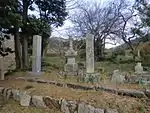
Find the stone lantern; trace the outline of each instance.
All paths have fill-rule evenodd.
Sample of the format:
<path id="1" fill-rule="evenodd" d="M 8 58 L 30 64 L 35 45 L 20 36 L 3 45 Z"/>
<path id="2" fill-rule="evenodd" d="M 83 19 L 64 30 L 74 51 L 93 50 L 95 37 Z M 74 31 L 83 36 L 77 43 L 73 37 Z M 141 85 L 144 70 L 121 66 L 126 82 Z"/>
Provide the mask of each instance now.
<path id="1" fill-rule="evenodd" d="M 78 67 L 78 66 L 75 60 L 75 58 L 77 55 L 77 50 L 76 52 L 73 48 L 73 40 L 70 38 L 69 50 L 65 53 L 66 59 L 67 57 L 67 63 L 66 63 L 64 68 L 65 72 L 67 72 L 71 74 L 71 75 L 75 75 L 76 71 L 77 73 Z"/>

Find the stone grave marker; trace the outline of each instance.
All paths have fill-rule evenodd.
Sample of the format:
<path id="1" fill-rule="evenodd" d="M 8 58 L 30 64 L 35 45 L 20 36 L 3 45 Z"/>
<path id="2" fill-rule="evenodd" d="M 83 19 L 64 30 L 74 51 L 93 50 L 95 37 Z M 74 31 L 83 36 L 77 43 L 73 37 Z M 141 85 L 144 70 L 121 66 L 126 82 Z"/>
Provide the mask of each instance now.
<path id="1" fill-rule="evenodd" d="M 99 80 L 97 78 L 99 77 L 96 77 L 100 75 L 97 73 L 95 73 L 94 66 L 94 36 L 91 34 L 87 34 L 86 37 L 86 71 L 85 82 L 89 82 L 94 83 L 92 82 L 96 82 Z"/>
<path id="2" fill-rule="evenodd" d="M 141 64 L 141 62 L 137 62 L 136 66 L 135 67 L 135 73 L 138 74 L 142 74 L 143 72 L 143 68 Z"/>
<path id="3" fill-rule="evenodd" d="M 123 83 L 125 79 L 125 76 L 122 75 L 118 69 L 116 70 L 114 70 L 113 73 L 111 81 L 117 83 Z"/>
<path id="4" fill-rule="evenodd" d="M 69 50 L 65 53 L 65 55 L 67 58 L 67 62 L 64 67 L 64 69 L 68 76 L 69 75 L 77 75 L 78 67 L 77 62 L 76 64 L 75 58 L 77 55 L 77 50 L 76 52 L 73 48 L 73 40 L 70 38 Z"/>

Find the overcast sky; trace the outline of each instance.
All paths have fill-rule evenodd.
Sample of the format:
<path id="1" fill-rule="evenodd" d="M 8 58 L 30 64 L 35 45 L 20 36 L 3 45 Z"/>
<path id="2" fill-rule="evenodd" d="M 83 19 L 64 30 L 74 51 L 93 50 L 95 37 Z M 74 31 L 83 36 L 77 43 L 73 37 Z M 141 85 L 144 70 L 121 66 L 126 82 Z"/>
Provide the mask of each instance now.
<path id="1" fill-rule="evenodd" d="M 68 38 L 67 34 L 66 36 L 67 32 L 66 34 L 68 28 L 69 29 L 71 27 L 73 27 L 73 25 L 69 19 L 68 19 L 63 23 L 65 24 L 61 27 L 59 27 L 55 29 L 53 29 L 52 36 L 54 36 L 59 37 L 59 36 L 64 38 Z M 107 3 L 113 0 L 83 0 L 85 1 L 96 2 L 100 2 L 102 6 Z M 106 48 L 111 48 L 116 46 L 120 44 L 115 45 L 107 44 L 106 43 Z M 74 10 L 72 10 L 70 11 L 69 9 L 69 13 L 72 11 Z"/>
<path id="2" fill-rule="evenodd" d="M 64 21 L 64 25 L 55 29 L 53 29 L 52 36 L 61 36 L 65 38 L 67 38 L 66 33 L 68 28 L 69 29 L 70 27 L 73 27 L 72 23 L 71 22 L 68 18 L 66 21 Z M 111 0 L 83 0 L 83 1 L 90 1 L 90 2 L 100 2 L 103 5 L 104 3 L 106 3 L 106 2 L 110 2 Z M 70 15 L 72 11 L 75 9 L 67 11 L 69 12 Z M 66 6 L 70 6 L 70 4 Z M 82 0 L 81 0 L 82 1 Z"/>
<path id="3" fill-rule="evenodd" d="M 61 27 L 60 27 L 53 29 L 52 36 L 50 37 L 54 36 L 59 37 L 68 38 L 68 36 L 66 34 L 68 28 L 73 27 L 73 25 L 69 19 L 68 19 L 64 21 L 64 25 Z M 113 0 L 80 0 L 83 1 L 88 1 L 92 3 L 93 2 L 100 2 L 102 6 L 103 6 L 109 2 Z M 38 16 L 38 12 L 36 11 L 33 12 L 29 11 L 29 13 L 34 15 Z M 106 47 L 107 48 L 115 47 L 116 45 L 113 45 L 107 44 Z M 68 10 L 69 14 L 75 9 L 71 10 Z M 67 6 L 71 6 L 70 5 L 73 7 L 73 5 L 72 4 L 67 4 Z M 75 0 L 68 0 L 71 1 L 70 3 L 73 3 L 73 1 L 77 1 Z M 133 1 L 135 0 L 130 0 Z M 120 44 L 116 44 L 118 45 Z"/>

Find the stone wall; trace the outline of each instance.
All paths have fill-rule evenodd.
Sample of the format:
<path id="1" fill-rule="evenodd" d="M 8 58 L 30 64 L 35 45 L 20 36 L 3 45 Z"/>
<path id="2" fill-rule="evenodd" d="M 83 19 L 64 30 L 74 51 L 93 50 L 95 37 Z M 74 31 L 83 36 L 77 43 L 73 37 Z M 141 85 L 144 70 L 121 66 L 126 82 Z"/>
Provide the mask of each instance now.
<path id="1" fill-rule="evenodd" d="M 52 98 L 48 96 L 42 96 L 32 95 L 32 96 L 25 92 L 20 91 L 15 89 L 7 88 L 0 87 L 0 95 L 7 99 L 12 99 L 20 103 L 20 105 L 25 107 L 32 106 L 38 108 L 47 108 L 60 110 L 63 113 L 117 113 L 119 112 L 115 109 L 111 109 L 107 108 L 107 109 L 96 108 L 88 104 L 82 102 L 72 101 L 64 99 L 58 99 Z"/>
<path id="2" fill-rule="evenodd" d="M 17 79 L 25 80 L 26 81 L 31 82 L 35 82 L 45 84 L 50 84 L 55 85 L 60 87 L 64 87 L 76 89 L 85 90 L 92 90 L 101 91 L 105 91 L 111 93 L 118 94 L 116 95 L 128 96 L 136 98 L 150 98 L 150 90 L 140 91 L 142 90 L 127 89 L 118 89 L 106 87 L 98 86 L 87 86 L 75 84 L 69 83 L 62 83 L 54 81 L 46 80 L 38 79 L 30 78 L 18 77 Z"/>

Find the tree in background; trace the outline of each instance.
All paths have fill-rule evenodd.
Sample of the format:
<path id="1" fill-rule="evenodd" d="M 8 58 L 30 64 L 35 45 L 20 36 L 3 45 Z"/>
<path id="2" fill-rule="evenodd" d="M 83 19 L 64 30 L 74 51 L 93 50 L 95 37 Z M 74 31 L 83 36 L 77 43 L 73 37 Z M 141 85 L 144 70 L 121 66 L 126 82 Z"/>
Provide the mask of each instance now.
<path id="1" fill-rule="evenodd" d="M 120 26 L 122 24 L 123 20 L 122 16 L 120 13 L 120 12 L 124 12 L 126 10 L 127 4 L 122 0 L 118 0 L 117 2 L 115 1 L 110 2 L 108 5 L 102 7 L 100 3 L 95 2 L 95 3 L 86 3 L 79 5 L 77 10 L 73 15 L 71 19 L 74 24 L 74 28 L 73 28 L 76 32 L 78 34 L 84 36 L 84 34 L 89 33 L 93 34 L 95 39 L 95 54 L 97 58 L 97 60 L 99 60 L 104 57 L 104 54 L 105 44 L 109 43 L 110 44 L 114 44 L 113 41 L 116 40 L 116 33 L 121 29 Z M 107 40 L 111 40 L 112 41 L 107 41 Z"/>
<path id="2" fill-rule="evenodd" d="M 28 59 L 28 48 L 29 44 L 28 41 L 31 42 L 32 38 L 31 39 L 28 37 L 32 37 L 34 35 L 40 35 L 45 37 L 43 39 L 42 37 L 43 47 L 44 47 L 46 42 L 51 33 L 51 26 L 53 25 L 57 27 L 62 25 L 64 20 L 67 15 L 65 3 L 65 0 L 54 0 L 56 1 L 50 0 L 7 0 L 3 1 L 0 1 L 0 11 L 2 12 L 0 15 L 0 25 L 1 29 L 4 29 L 8 31 L 14 35 L 15 43 L 15 47 L 16 65 L 17 67 L 16 68 L 20 69 L 22 68 L 27 69 L 29 65 L 28 64 L 29 60 Z M 28 10 L 33 11 L 37 10 L 40 16 L 39 18 L 34 16 L 35 15 L 29 15 L 29 14 Z M 38 8 L 33 7 L 36 5 Z M 21 49 L 21 45 L 22 43 L 22 47 Z"/>

